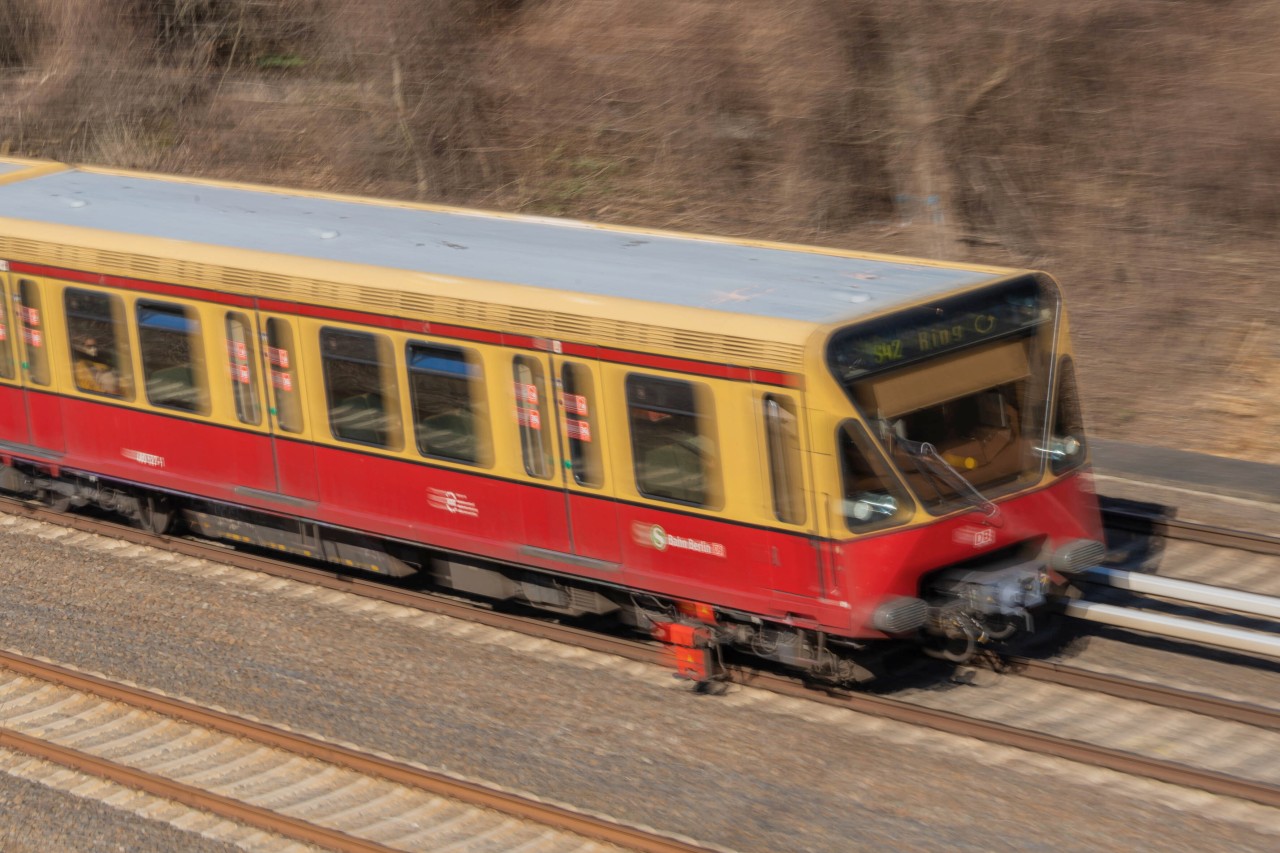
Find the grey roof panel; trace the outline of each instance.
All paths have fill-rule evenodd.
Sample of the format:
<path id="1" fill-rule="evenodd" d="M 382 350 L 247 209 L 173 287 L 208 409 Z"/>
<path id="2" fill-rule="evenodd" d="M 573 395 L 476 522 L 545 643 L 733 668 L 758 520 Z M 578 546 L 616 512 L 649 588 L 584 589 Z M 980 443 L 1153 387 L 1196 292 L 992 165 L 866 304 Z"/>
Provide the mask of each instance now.
<path id="1" fill-rule="evenodd" d="M 20 170 L 28 167 L 27 165 L 19 163 L 12 163 L 0 162 L 0 175 L 2 175 Z"/>
<path id="2" fill-rule="evenodd" d="M 0 186 L 0 216 L 10 210 L 24 219 L 177 240 L 573 291 L 589 295 L 628 297 L 749 315 L 821 322 L 854 316 L 992 278 L 988 272 L 752 246 L 694 238 L 623 231 L 568 221 L 413 208 L 135 176 L 68 170 Z"/>

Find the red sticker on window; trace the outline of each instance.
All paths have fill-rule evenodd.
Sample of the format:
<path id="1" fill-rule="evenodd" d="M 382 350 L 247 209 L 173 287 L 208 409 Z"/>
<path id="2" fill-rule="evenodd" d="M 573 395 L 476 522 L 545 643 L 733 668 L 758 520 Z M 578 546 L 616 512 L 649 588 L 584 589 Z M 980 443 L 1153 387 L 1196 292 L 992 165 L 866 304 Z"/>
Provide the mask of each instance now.
<path id="1" fill-rule="evenodd" d="M 569 438 L 584 442 L 591 442 L 590 426 L 588 422 L 580 420 L 570 419 L 566 419 L 566 431 Z"/>
<path id="2" fill-rule="evenodd" d="M 521 427 L 537 430 L 541 430 L 540 414 L 536 409 L 516 408 L 516 420 Z"/>

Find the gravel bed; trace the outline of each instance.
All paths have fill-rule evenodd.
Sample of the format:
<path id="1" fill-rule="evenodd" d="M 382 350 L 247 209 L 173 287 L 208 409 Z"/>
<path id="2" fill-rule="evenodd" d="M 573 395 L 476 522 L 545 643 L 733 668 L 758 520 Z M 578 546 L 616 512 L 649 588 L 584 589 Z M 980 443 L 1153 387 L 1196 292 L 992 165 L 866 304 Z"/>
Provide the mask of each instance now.
<path id="1" fill-rule="evenodd" d="M 0 516 L 0 634 L 3 645 L 422 763 L 742 851 L 847 851 L 857 849 L 1053 850 L 1219 849 L 1271 851 L 1280 843 L 1280 815 L 1275 811 L 1113 774 L 740 689 L 723 698 L 696 695 L 654 667 L 626 664 L 448 620 L 223 569 Z"/>
<path id="2" fill-rule="evenodd" d="M 240 848 L 210 840 L 111 806 L 54 789 L 41 784 L 0 773 L 0 849 L 7 853 L 151 853 L 155 851 L 182 851 L 186 853 L 239 853 Z"/>

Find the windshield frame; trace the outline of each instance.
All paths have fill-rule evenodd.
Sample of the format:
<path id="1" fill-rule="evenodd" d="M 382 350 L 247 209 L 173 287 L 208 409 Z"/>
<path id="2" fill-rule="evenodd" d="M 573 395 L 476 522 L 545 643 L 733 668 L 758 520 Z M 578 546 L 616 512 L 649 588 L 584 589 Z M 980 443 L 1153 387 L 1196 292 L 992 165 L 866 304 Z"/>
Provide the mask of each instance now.
<path id="1" fill-rule="evenodd" d="M 868 428 L 868 433 L 920 505 L 934 516 L 975 509 L 974 495 L 990 506 L 991 498 L 1028 488 L 1042 479 L 1049 459 L 1035 448 L 1042 447 L 1048 433 L 1058 370 L 1058 338 L 1063 319 L 1062 297 L 1057 284 L 1045 274 L 1031 272 L 839 327 L 829 335 L 824 350 L 829 371 Z M 1022 423 L 1017 438 L 1022 459 L 1013 477 L 973 483 L 956 471 L 969 484 L 969 490 L 955 488 L 953 494 L 925 494 L 904 470 L 893 448 L 907 436 L 894 434 L 888 420 L 882 419 L 880 410 L 868 411 L 858 397 L 871 398 L 871 389 L 881 382 L 1006 345 L 1015 341 L 1025 341 L 1027 373 L 1018 383 L 1017 413 Z M 920 346 L 904 345 L 895 353 L 901 357 L 879 365 L 857 364 L 851 377 L 849 347 L 862 344 L 861 358 L 873 357 L 875 350 L 896 333 L 899 339 L 911 332 L 921 333 Z M 979 332 L 964 340 L 948 340 L 942 330 L 951 319 L 972 323 L 981 317 Z M 967 398 L 963 392 L 948 397 L 945 390 L 929 402 L 907 412 L 907 416 Z M 1017 316 L 1013 304 L 1034 290 L 1036 317 Z M 1011 383 L 998 383 L 969 392 L 969 396 L 1001 390 Z M 924 351 L 924 336 L 943 342 L 935 351 Z"/>

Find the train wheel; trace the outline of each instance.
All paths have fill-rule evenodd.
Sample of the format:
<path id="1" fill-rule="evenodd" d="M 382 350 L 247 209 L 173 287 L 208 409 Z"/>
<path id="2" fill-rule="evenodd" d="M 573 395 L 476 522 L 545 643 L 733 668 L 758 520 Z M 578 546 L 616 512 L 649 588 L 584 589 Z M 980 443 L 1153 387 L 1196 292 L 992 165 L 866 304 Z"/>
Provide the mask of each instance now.
<path id="1" fill-rule="evenodd" d="M 139 497 L 136 522 L 140 528 L 159 535 L 163 535 L 171 529 L 175 516 L 175 512 L 172 506 L 166 498 L 151 496 Z"/>

